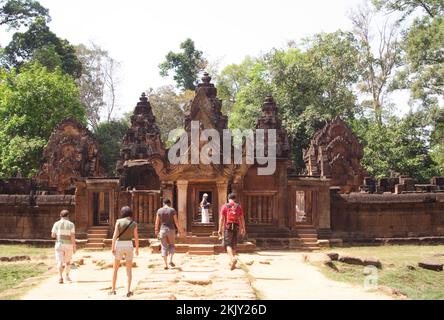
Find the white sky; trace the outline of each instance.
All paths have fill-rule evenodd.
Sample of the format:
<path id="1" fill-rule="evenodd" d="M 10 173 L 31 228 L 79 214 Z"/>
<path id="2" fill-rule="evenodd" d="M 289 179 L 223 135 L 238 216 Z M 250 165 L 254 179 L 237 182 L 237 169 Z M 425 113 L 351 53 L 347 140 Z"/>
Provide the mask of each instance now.
<path id="1" fill-rule="evenodd" d="M 188 37 L 194 40 L 198 49 L 204 51 L 208 60 L 220 62 L 220 67 L 233 63 L 241 62 L 246 55 L 255 56 L 274 47 L 284 47 L 289 40 L 297 41 L 304 37 L 319 32 L 331 32 L 340 29 L 348 30 L 352 27 L 347 15 L 350 9 L 361 4 L 363 0 L 275 0 L 271 1 L 259 0 L 190 1 L 170 0 L 155 1 L 141 0 L 109 0 L 105 1 L 93 0 L 38 0 L 49 9 L 52 20 L 50 27 L 60 37 L 68 39 L 73 44 L 86 43 L 93 41 L 109 52 L 112 57 L 122 63 L 118 105 L 121 113 L 133 110 L 141 93 L 146 89 L 172 83 L 171 79 L 164 79 L 159 76 L 158 66 L 170 50 L 178 51 L 180 43 Z M 6 43 L 4 33 L 0 43 Z"/>

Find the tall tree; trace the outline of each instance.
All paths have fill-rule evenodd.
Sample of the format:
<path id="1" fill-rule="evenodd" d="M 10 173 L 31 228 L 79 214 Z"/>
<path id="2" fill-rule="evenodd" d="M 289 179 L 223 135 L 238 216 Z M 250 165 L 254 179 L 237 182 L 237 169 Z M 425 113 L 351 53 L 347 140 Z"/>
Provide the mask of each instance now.
<path id="1" fill-rule="evenodd" d="M 403 60 L 404 64 L 397 76 L 394 83 L 394 88 L 409 89 L 413 101 L 419 101 L 423 106 L 428 107 L 439 105 L 439 100 L 444 97 L 444 52 L 442 49 L 444 46 L 444 0 L 424 0 L 418 1 L 396 0 L 373 0 L 378 10 L 401 13 L 401 21 L 411 16 L 414 18 L 413 22 L 407 25 L 404 34 L 403 47 L 404 53 Z"/>
<path id="2" fill-rule="evenodd" d="M 189 90 L 181 93 L 177 93 L 172 86 L 166 86 L 156 89 L 149 89 L 147 93 L 149 99 L 158 125 L 161 132 L 162 141 L 167 142 L 168 136 L 171 131 L 175 129 L 183 128 L 184 124 L 183 121 L 185 112 L 194 96 L 194 91 Z"/>
<path id="3" fill-rule="evenodd" d="M 107 122 L 111 121 L 117 108 L 119 77 L 118 78 L 120 63 L 108 55 L 110 54 L 94 43 L 87 45 L 81 44 L 76 47 L 76 53 L 78 58 L 81 62 L 83 67 L 81 76 L 77 81 L 80 88 L 81 98 L 83 103 L 86 107 L 88 119 L 88 123 L 93 130 L 97 129 L 103 116 Z"/>
<path id="4" fill-rule="evenodd" d="M 360 91 L 364 96 L 363 106 L 371 109 L 374 113 L 376 121 L 381 124 L 384 109 L 386 105 L 386 99 L 387 95 L 390 90 L 390 81 L 393 76 L 395 70 L 400 64 L 400 45 L 398 39 L 398 28 L 396 24 L 390 23 L 389 19 L 385 20 L 382 27 L 378 31 L 378 37 L 373 41 L 374 35 L 372 32 L 374 25 L 373 21 L 374 15 L 374 11 L 366 6 L 358 9 L 351 14 L 351 18 L 354 28 L 354 33 L 360 43 L 360 64 L 362 72 L 362 77 L 358 87 Z"/>
<path id="5" fill-rule="evenodd" d="M 99 124 L 94 133 L 94 135 L 96 138 L 103 156 L 102 163 L 109 176 L 116 175 L 116 164 L 119 158 L 121 144 L 126 133 L 129 127 L 129 123 L 124 119 L 116 121 L 114 120 L 107 122 L 103 122 Z"/>
<path id="6" fill-rule="evenodd" d="M 164 77 L 168 76 L 170 71 L 174 70 L 174 80 L 176 81 L 177 87 L 186 90 L 195 90 L 198 80 L 199 73 L 207 67 L 207 62 L 203 56 L 203 52 L 196 49 L 194 41 L 188 38 L 180 46 L 183 52 L 176 53 L 172 51 L 168 53 L 164 62 L 159 65 L 160 71 L 160 75 Z"/>
<path id="7" fill-rule="evenodd" d="M 36 18 L 41 17 L 48 21 L 50 20 L 49 15 L 48 9 L 44 8 L 38 1 L 30 0 L 0 0 L 0 26 L 7 26 L 11 29 L 17 29 L 23 26 L 29 26 L 34 22 Z"/>
<path id="8" fill-rule="evenodd" d="M 371 119 L 362 119 L 359 121 L 353 121 L 353 129 L 364 145 L 364 158 L 362 163 L 368 173 L 372 176 L 380 178 L 389 176 L 393 172 L 409 176 L 415 179 L 419 182 L 428 182 L 432 176 L 437 175 L 439 171 L 436 161 L 431 155 L 430 150 L 430 146 L 427 142 L 430 137 L 430 129 L 426 124 L 423 113 L 411 113 L 402 118 L 394 116 L 387 117 L 386 121 L 381 124 Z"/>
<path id="9" fill-rule="evenodd" d="M 55 67 L 60 67 L 66 73 L 76 78 L 81 77 L 82 65 L 76 55 L 75 49 L 67 40 L 58 38 L 56 34 L 52 32 L 46 23 L 45 19 L 39 17 L 32 23 L 27 31 L 23 32 L 18 32 L 14 34 L 11 42 L 6 46 L 4 51 L 9 67 L 14 67 L 19 68 L 27 62 L 33 61 L 37 61 L 51 69 L 55 69 Z"/>
<path id="10" fill-rule="evenodd" d="M 79 90 L 73 79 L 57 68 L 53 72 L 36 62 L 23 68 L 18 75 L 15 70 L 9 71 L 1 70 L 0 75 L 0 176 L 13 176 L 19 169 L 24 176 L 32 176 L 38 168 L 43 149 L 55 127 L 63 120 L 67 118 L 74 118 L 85 124 L 85 110 L 80 101 Z"/>
<path id="11" fill-rule="evenodd" d="M 260 113 L 260 108 L 266 95 L 272 93 L 278 103 L 283 123 L 291 138 L 297 169 L 302 170 L 305 166 L 302 159 L 302 150 L 308 147 L 310 140 L 316 131 L 322 127 L 326 121 L 338 115 L 346 119 L 352 118 L 357 111 L 357 104 L 352 88 L 358 77 L 358 44 L 351 33 L 339 31 L 331 34 L 319 34 L 304 41 L 304 49 L 291 48 L 283 50 L 274 50 L 256 61 L 246 74 L 247 84 L 242 86 L 238 92 L 229 123 L 231 128 L 253 128 Z"/>

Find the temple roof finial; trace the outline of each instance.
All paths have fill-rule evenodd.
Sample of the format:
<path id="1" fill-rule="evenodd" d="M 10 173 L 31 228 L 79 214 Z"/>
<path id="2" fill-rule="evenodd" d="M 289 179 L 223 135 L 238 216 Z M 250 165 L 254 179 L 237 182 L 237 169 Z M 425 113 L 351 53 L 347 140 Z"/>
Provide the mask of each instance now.
<path id="1" fill-rule="evenodd" d="M 205 85 L 209 85 L 212 79 L 212 77 L 208 74 L 210 73 L 206 72 L 203 74 L 202 81 Z"/>

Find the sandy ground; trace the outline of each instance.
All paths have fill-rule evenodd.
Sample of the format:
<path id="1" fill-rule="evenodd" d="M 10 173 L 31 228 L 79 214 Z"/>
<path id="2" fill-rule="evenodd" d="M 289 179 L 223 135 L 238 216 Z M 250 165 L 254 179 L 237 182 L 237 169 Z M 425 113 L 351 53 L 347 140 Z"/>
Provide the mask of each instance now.
<path id="1" fill-rule="evenodd" d="M 353 286 L 349 284 L 334 281 L 327 278 L 315 267 L 304 262 L 304 257 L 305 253 L 287 252 L 259 252 L 259 254 L 243 257 L 243 262 L 256 261 L 252 266 L 248 266 L 249 272 L 254 279 L 253 284 L 254 288 L 259 291 L 260 298 L 267 300 L 387 300 L 392 299 L 391 297 L 379 292 L 366 291 L 363 287 Z"/>
<path id="2" fill-rule="evenodd" d="M 137 267 L 133 269 L 133 286 L 135 295 L 131 299 L 179 299 L 204 299 L 245 300 L 258 298 L 268 300 L 357 300 L 392 299 L 388 296 L 377 292 L 367 292 L 363 288 L 337 282 L 328 279 L 314 267 L 304 262 L 302 253 L 284 252 L 261 252 L 241 255 L 240 260 L 244 263 L 243 267 L 233 271 L 228 271 L 228 259 L 226 255 L 212 256 L 201 256 L 177 255 L 176 259 L 177 269 L 164 271 L 161 258 L 158 254 L 151 254 L 145 248 L 135 260 Z M 98 266 L 96 261 L 104 261 L 105 265 L 113 262 L 110 252 L 91 252 L 79 251 L 73 260 L 84 259 L 85 264 L 71 271 L 72 283 L 58 284 L 58 276 L 55 274 L 27 293 L 22 299 L 29 300 L 91 300 L 125 299 L 126 290 L 125 286 L 126 276 L 124 268 L 119 271 L 117 296 L 107 296 L 111 285 L 112 269 Z"/>

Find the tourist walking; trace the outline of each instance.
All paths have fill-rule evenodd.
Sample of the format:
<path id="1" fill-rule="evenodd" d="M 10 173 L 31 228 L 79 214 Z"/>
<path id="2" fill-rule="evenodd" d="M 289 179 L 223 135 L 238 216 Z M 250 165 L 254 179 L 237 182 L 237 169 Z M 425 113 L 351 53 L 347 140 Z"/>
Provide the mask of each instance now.
<path id="1" fill-rule="evenodd" d="M 134 250 L 137 257 L 139 254 L 139 240 L 137 224 L 133 219 L 133 213 L 131 208 L 126 206 L 121 209 L 121 218 L 116 221 L 112 242 L 112 254 L 115 256 L 113 269 L 112 288 L 109 294 L 112 295 L 116 295 L 116 284 L 118 271 L 120 267 L 121 260 L 125 259 L 127 276 L 127 297 L 131 297 L 134 293 L 131 291 L 132 273 Z M 133 244 L 133 237 L 135 241 L 135 251 Z"/>
<path id="2" fill-rule="evenodd" d="M 201 218 L 202 224 L 209 224 L 210 222 L 209 207 L 210 209 L 211 204 L 208 200 L 209 195 L 204 193 L 203 198 L 200 204 L 201 209 L 201 213 L 202 219 Z"/>
<path id="3" fill-rule="evenodd" d="M 161 240 L 161 254 L 164 260 L 165 266 L 165 270 L 167 270 L 171 267 L 174 268 L 175 266 L 173 259 L 175 251 L 176 231 L 179 231 L 180 234 L 185 234 L 178 221 L 177 214 L 175 209 L 171 207 L 171 201 L 168 199 L 163 199 L 163 207 L 159 209 L 156 216 L 155 229 L 155 234 L 157 238 Z M 169 265 L 168 262 L 168 256 L 169 258 Z"/>
<path id="4" fill-rule="evenodd" d="M 55 248 L 55 252 L 57 267 L 59 274 L 59 283 L 62 284 L 64 283 L 63 275 L 63 271 L 65 271 L 65 280 L 71 282 L 70 276 L 69 276 L 72 257 L 76 251 L 75 230 L 75 225 L 69 219 L 69 210 L 62 210 L 60 214 L 60 220 L 55 223 L 52 228 L 52 238 L 56 238 Z"/>
<path id="5" fill-rule="evenodd" d="M 240 204 L 236 202 L 236 194 L 229 194 L 229 201 L 227 204 L 223 205 L 220 211 L 219 232 L 219 236 L 223 236 L 224 241 L 224 245 L 231 260 L 230 264 L 231 266 L 231 270 L 234 270 L 238 261 L 236 255 L 236 248 L 238 240 L 238 235 L 245 236 L 246 232 L 244 216 L 242 208 Z"/>

